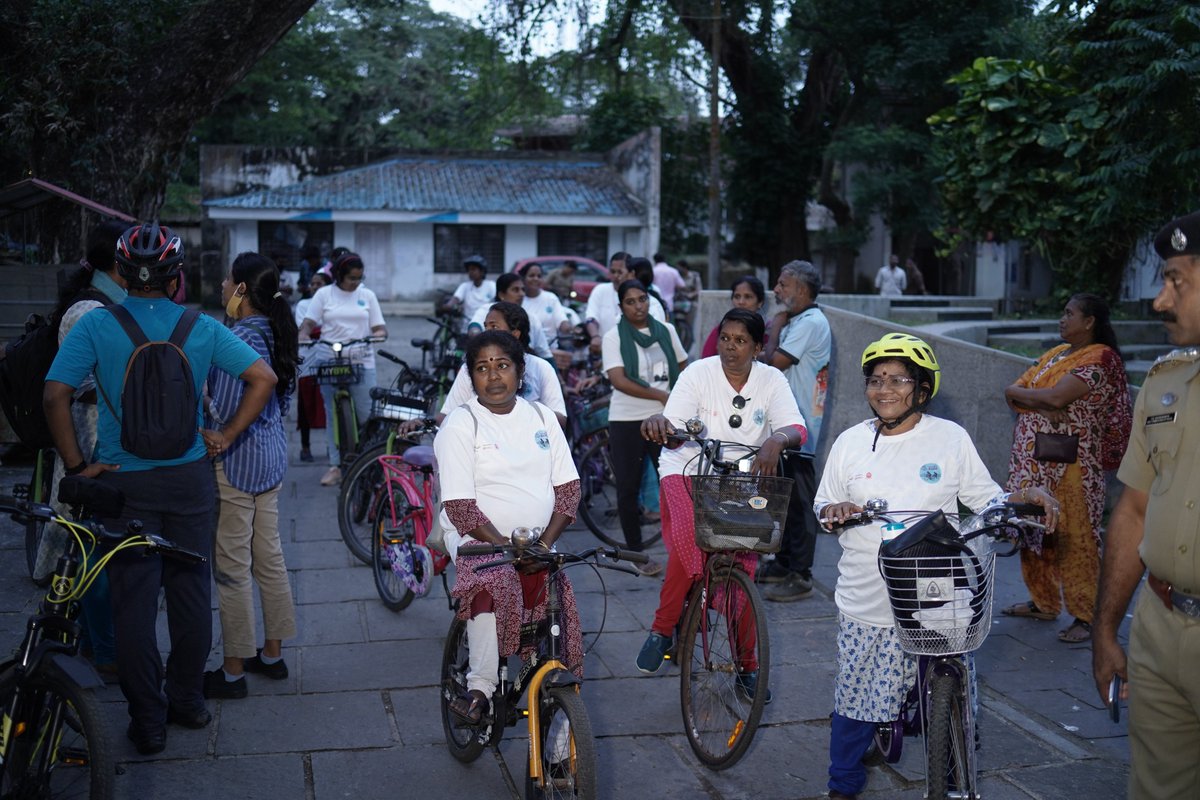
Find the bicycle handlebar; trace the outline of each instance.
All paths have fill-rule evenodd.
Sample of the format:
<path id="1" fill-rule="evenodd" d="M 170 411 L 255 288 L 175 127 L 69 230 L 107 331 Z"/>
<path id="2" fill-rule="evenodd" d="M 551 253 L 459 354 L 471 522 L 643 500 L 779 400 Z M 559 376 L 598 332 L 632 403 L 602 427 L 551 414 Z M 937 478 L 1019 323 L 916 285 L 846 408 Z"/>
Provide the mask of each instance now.
<path id="1" fill-rule="evenodd" d="M 1041 517 L 1045 515 L 1045 509 L 1038 505 L 1026 503 L 1013 503 L 1005 501 L 989 505 L 973 516 L 984 517 L 989 528 L 998 528 L 1010 526 L 1045 527 L 1027 517 Z M 862 510 L 840 522 L 823 519 L 817 521 L 832 531 L 868 524 L 876 520 L 888 523 L 896 523 L 900 518 L 908 519 L 925 516 L 934 512 L 923 510 L 911 510 L 889 511 L 884 501 L 870 500 Z"/>
<path id="2" fill-rule="evenodd" d="M 140 546 L 145 546 L 151 552 L 159 552 L 163 555 L 190 563 L 204 563 L 208 559 L 200 554 L 186 549 L 158 535 L 142 533 L 143 524 L 138 520 L 130 520 L 124 533 L 112 533 L 99 521 L 72 521 L 56 513 L 52 507 L 26 500 L 21 500 L 8 496 L 0 496 L 0 513 L 8 513 L 14 521 L 25 522 L 32 520 L 43 522 L 55 522 L 65 527 L 86 530 L 97 542 L 112 545 L 128 541 Z"/>
<path id="3" fill-rule="evenodd" d="M 340 342 L 326 339 L 308 340 L 300 341 L 298 346 L 305 347 L 309 347 L 322 344 L 332 347 L 335 351 L 360 344 L 384 343 L 388 338 L 379 336 L 367 336 Z"/>
<path id="4" fill-rule="evenodd" d="M 520 548 L 511 543 L 497 544 L 474 542 L 458 547 L 458 555 L 470 556 L 477 555 L 510 554 L 509 558 L 503 559 L 483 565 L 479 568 L 490 568 L 520 560 L 536 561 L 548 564 L 552 563 L 583 562 L 597 555 L 603 556 L 612 560 L 643 564 L 649 562 L 649 557 L 643 553 L 625 550 L 613 547 L 593 547 L 577 552 L 563 552 L 548 550 L 535 550 L 528 548 Z"/>
<path id="5" fill-rule="evenodd" d="M 408 368 L 407 362 L 386 350 L 376 350 L 376 355 L 392 362 L 402 367 Z"/>

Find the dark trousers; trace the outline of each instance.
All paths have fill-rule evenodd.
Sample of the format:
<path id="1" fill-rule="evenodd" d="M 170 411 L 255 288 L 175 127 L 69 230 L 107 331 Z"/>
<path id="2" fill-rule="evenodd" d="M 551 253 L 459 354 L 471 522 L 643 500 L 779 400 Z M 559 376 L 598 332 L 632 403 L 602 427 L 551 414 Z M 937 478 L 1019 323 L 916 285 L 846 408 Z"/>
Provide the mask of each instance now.
<path id="1" fill-rule="evenodd" d="M 793 479 L 794 484 L 780 549 L 775 561 L 787 569 L 810 577 L 815 555 L 816 540 L 818 532 L 818 524 L 812 508 L 817 486 L 815 474 L 814 459 L 810 456 L 787 453 L 783 459 L 783 475 Z"/>
<path id="2" fill-rule="evenodd" d="M 645 468 L 645 460 L 649 457 L 656 465 L 662 446 L 641 438 L 641 421 L 609 421 L 609 448 L 617 494 L 619 517 L 627 548 L 634 551 L 642 551 L 641 512 L 639 501 L 640 489 Z"/>
<path id="3" fill-rule="evenodd" d="M 161 731 L 165 724 L 168 705 L 189 713 L 204 706 L 202 687 L 204 668 L 211 648 L 212 615 L 209 561 L 196 565 L 147 553 L 143 547 L 125 549 L 110 561 L 108 567 L 120 684 L 133 724 L 142 731 Z M 104 522 L 113 531 L 121 531 L 132 518 L 143 521 L 145 533 L 156 533 L 209 559 L 211 551 L 216 493 L 212 463 L 206 457 L 189 464 L 135 472 L 104 472 L 100 479 L 122 490 L 126 498 L 121 518 Z M 165 593 L 171 647 L 164 672 L 156 632 L 160 587 Z"/>
<path id="4" fill-rule="evenodd" d="M 866 769 L 862 761 L 871 746 L 878 723 L 856 720 L 843 716 L 835 712 L 831 719 L 830 763 L 828 788 L 852 796 L 861 792 L 866 785 L 867 777 Z"/>

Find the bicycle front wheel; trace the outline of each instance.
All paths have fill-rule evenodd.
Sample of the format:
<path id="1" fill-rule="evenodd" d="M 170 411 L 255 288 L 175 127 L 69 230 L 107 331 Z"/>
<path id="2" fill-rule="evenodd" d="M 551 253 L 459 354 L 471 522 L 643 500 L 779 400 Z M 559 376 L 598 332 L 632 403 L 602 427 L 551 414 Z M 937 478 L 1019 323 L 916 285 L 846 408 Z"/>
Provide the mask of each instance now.
<path id="1" fill-rule="evenodd" d="M 973 748 L 973 736 L 969 738 L 966 726 L 965 698 L 957 675 L 935 673 L 929 677 L 929 710 L 926 747 L 928 799 L 933 800 L 946 800 L 952 792 L 968 791 L 971 787 L 972 777 L 969 764 L 971 754 L 967 748 Z"/>
<path id="2" fill-rule="evenodd" d="M 581 495 L 578 512 L 588 529 L 605 544 L 615 547 L 627 547 L 619 518 L 616 486 L 608 446 L 607 435 L 595 437 L 592 443 L 577 457 L 576 464 L 581 482 Z M 650 547 L 661 539 L 661 528 L 648 535 L 643 536 L 642 547 Z"/>
<path id="3" fill-rule="evenodd" d="M 769 674 L 769 648 L 765 616 L 760 598 L 747 576 L 738 569 L 722 569 L 709 575 L 707 591 L 701 581 L 692 591 L 676 657 L 681 667 L 680 689 L 684 728 L 690 745 L 701 762 L 715 770 L 725 769 L 737 763 L 750 746 L 760 721 L 768 692 Z"/>
<path id="4" fill-rule="evenodd" d="M 478 758 L 485 748 L 480 728 L 462 723 L 450 710 L 450 703 L 467 692 L 466 676 L 469 670 L 469 644 L 466 632 L 466 622 L 454 617 L 445 641 L 441 670 L 440 695 L 441 716 L 445 735 L 451 755 L 460 762 L 468 763 Z"/>
<path id="5" fill-rule="evenodd" d="M 539 784 L 529 773 L 529 760 L 527 757 L 526 800 L 550 800 L 558 798 L 596 798 L 596 761 L 594 740 L 584 702 L 575 687 L 559 687 L 542 691 L 539 703 L 540 713 L 538 739 L 540 745 L 542 778 Z"/>
<path id="6" fill-rule="evenodd" d="M 334 422 L 337 448 L 339 453 L 339 464 L 344 467 L 352 461 L 357 441 L 357 435 L 355 415 L 352 398 L 346 393 L 335 396 L 335 417 Z"/>
<path id="7" fill-rule="evenodd" d="M 7 711 L 19 683 L 21 693 L 6 759 L 0 769 L 0 797 L 54 798 L 58 800 L 109 800 L 113 797 L 115 768 L 111 746 L 98 702 L 91 690 L 81 688 L 51 666 L 34 677 L 21 681 L 12 669 L 0 677 L 0 706 Z"/>
<path id="8" fill-rule="evenodd" d="M 424 565 L 416 559 L 413 551 L 414 535 L 414 521 L 403 496 L 392 498 L 401 514 L 396 528 L 389 531 L 391 520 L 390 508 L 386 489 L 381 495 L 380 507 L 376 515 L 375 533 L 372 537 L 372 571 L 377 591 L 385 607 L 392 611 L 397 612 L 407 607 L 415 597 L 414 593 L 404 581 L 404 576 L 424 569 Z"/>
<path id="9" fill-rule="evenodd" d="M 385 442 L 363 451 L 344 474 L 339 496 L 338 521 L 341 535 L 346 545 L 356 558 L 366 564 L 372 564 L 371 547 L 376 520 L 381 509 L 381 501 L 386 502 L 383 493 L 384 479 L 383 470 L 376 459 L 391 452 Z M 396 451 L 400 451 L 408 445 L 397 440 Z"/>

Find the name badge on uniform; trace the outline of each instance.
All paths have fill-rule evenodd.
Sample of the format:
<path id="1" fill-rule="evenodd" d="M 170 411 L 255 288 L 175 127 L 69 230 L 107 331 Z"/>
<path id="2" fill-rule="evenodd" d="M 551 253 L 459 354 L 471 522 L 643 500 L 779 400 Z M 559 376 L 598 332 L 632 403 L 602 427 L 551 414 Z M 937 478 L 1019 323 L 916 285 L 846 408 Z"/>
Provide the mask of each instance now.
<path id="1" fill-rule="evenodd" d="M 1173 424 L 1176 417 L 1176 412 L 1168 412 L 1150 416 L 1146 418 L 1145 426 L 1168 423 Z"/>

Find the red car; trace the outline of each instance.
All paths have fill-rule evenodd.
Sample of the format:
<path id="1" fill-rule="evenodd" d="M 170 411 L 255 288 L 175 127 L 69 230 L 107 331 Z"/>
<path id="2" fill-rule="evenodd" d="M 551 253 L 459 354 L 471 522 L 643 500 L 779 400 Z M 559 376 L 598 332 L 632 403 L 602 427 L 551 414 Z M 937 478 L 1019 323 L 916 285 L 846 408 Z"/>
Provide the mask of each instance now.
<path id="1" fill-rule="evenodd" d="M 565 256 L 549 255 L 519 260 L 511 271 L 519 271 L 528 264 L 535 263 L 541 266 L 544 279 L 561 267 L 566 260 L 576 261 L 576 277 L 573 283 L 574 299 L 580 302 L 586 302 L 594 286 L 598 283 L 611 281 L 608 269 L 603 265 L 589 258 L 578 256 Z"/>

